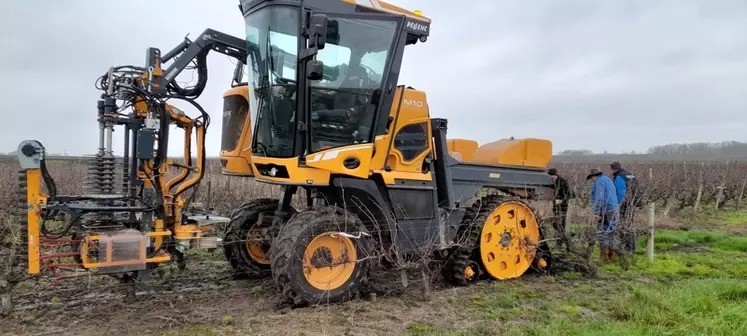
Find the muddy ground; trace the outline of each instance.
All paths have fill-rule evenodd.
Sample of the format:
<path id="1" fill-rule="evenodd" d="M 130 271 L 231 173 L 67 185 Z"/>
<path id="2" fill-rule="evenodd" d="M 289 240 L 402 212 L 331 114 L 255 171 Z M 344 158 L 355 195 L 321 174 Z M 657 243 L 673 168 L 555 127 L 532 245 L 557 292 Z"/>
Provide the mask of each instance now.
<path id="1" fill-rule="evenodd" d="M 220 260 L 220 250 L 211 254 L 202 251 L 191 255 L 186 270 L 180 271 L 175 265 L 165 266 L 161 277 L 155 272 L 152 282 L 135 286 L 135 299 L 128 298 L 127 294 L 131 287 L 120 283 L 115 279 L 100 277 L 85 277 L 60 281 L 54 284 L 47 280 L 32 281 L 19 285 L 14 292 L 15 311 L 10 317 L 0 320 L 0 328 L 4 335 L 38 335 L 51 334 L 102 335 L 112 333 L 123 335 L 161 334 L 176 331 L 179 335 L 228 334 L 285 335 L 364 335 L 399 334 L 405 331 L 412 322 L 428 316 L 459 316 L 458 308 L 452 305 L 436 303 L 454 294 L 441 279 L 431 279 L 432 295 L 424 296 L 422 279 L 418 270 L 409 272 L 407 288 L 402 287 L 399 272 L 389 272 L 373 279 L 374 295 L 346 303 L 293 309 L 285 304 L 276 291 L 270 279 L 233 280 L 226 263 Z M 546 282 L 552 279 L 538 279 L 534 281 Z"/>
<path id="2" fill-rule="evenodd" d="M 409 272 L 407 289 L 401 286 L 398 271 L 374 272 L 372 296 L 344 303 L 292 309 L 284 305 L 270 280 L 232 280 L 230 270 L 220 251 L 195 250 L 188 255 L 187 269 L 180 272 L 175 265 L 163 266 L 150 282 L 135 287 L 135 300 L 125 300 L 129 287 L 107 277 L 91 276 L 65 280 L 52 284 L 48 278 L 24 282 L 12 291 L 16 309 L 10 316 L 0 319 L 0 335 L 320 335 L 555 335 L 559 334 L 582 335 L 747 335 L 747 234 L 747 213 L 741 212 L 709 222 L 698 220 L 670 226 L 657 232 L 655 262 L 651 264 L 646 261 L 645 239 L 639 240 L 639 248 L 628 271 L 613 263 L 601 265 L 596 277 L 570 271 L 546 275 L 533 273 L 511 281 L 484 281 L 469 287 L 455 288 L 443 282 L 436 273 L 429 283 L 432 291 L 425 297 L 419 270 Z"/>

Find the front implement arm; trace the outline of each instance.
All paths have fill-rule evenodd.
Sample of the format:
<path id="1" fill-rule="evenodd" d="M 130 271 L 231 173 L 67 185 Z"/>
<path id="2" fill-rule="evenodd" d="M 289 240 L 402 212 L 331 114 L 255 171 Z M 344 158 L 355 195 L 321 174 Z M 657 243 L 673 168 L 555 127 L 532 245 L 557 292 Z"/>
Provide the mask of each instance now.
<path id="1" fill-rule="evenodd" d="M 247 45 L 245 40 L 211 29 L 206 29 L 195 41 L 191 41 L 185 37 L 185 40 L 162 57 L 158 48 L 149 48 L 148 50 L 146 63 L 152 77 L 150 81 L 152 85 L 151 89 L 151 93 L 157 95 L 166 94 L 169 86 L 176 84 L 175 79 L 195 58 L 198 62 L 198 67 L 202 67 L 206 70 L 206 65 L 200 65 L 207 53 L 211 50 L 224 54 L 237 60 L 245 64 L 247 56 Z M 176 56 L 176 60 L 166 69 L 161 69 L 161 64 L 169 61 Z M 206 78 L 200 80 L 207 80 L 206 76 L 202 76 Z"/>

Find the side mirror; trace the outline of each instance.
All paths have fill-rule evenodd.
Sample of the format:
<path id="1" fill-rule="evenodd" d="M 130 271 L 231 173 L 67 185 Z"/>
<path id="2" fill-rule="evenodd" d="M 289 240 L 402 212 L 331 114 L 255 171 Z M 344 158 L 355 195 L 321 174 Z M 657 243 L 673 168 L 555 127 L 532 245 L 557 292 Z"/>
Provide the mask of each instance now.
<path id="1" fill-rule="evenodd" d="M 328 42 L 336 45 L 339 44 L 340 37 L 339 32 L 339 21 L 335 20 L 330 20 L 332 21 L 328 21 L 327 27 L 326 38 L 326 42 Z"/>
<path id="2" fill-rule="evenodd" d="M 320 50 L 323 49 L 326 43 L 327 29 L 327 16 L 324 14 L 312 14 L 310 20 L 309 48 L 313 48 L 315 47 Z"/>
<path id="3" fill-rule="evenodd" d="M 242 80 L 245 73 L 245 68 L 247 65 L 241 62 L 237 62 L 237 64 L 234 70 L 233 79 L 235 85 L 237 85 L 242 84 Z"/>
<path id="4" fill-rule="evenodd" d="M 306 75 L 307 79 L 314 81 L 320 80 L 323 78 L 324 68 L 323 62 L 318 60 L 309 60 L 306 66 Z"/>

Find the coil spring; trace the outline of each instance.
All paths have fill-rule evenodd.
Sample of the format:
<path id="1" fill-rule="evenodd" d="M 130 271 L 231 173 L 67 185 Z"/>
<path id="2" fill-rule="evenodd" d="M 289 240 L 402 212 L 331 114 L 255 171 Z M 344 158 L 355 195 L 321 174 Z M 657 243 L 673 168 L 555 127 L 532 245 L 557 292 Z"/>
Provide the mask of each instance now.
<path id="1" fill-rule="evenodd" d="M 130 176 L 129 175 L 129 171 L 128 162 L 123 162 L 122 167 L 122 182 L 121 186 L 123 195 L 124 194 L 128 194 L 127 193 L 129 189 L 129 180 Z"/>
<path id="2" fill-rule="evenodd" d="M 111 157 L 107 157 L 97 156 L 90 164 L 88 168 L 88 180 L 86 184 L 86 192 L 97 194 L 112 194 L 115 190 L 115 167 L 116 165 L 115 158 Z"/>

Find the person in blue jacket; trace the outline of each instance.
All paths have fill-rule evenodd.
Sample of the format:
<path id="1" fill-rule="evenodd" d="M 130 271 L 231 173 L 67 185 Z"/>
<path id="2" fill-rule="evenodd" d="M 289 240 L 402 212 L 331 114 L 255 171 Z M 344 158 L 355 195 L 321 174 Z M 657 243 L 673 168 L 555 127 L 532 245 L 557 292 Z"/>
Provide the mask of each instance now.
<path id="1" fill-rule="evenodd" d="M 598 239 L 600 246 L 600 261 L 604 262 L 614 258 L 614 233 L 616 224 L 618 217 L 619 206 L 616 187 L 610 178 L 604 175 L 600 170 L 595 168 L 591 170 L 586 179 L 592 180 L 593 184 L 591 194 L 592 209 L 598 224 Z"/>
<path id="2" fill-rule="evenodd" d="M 620 162 L 615 161 L 610 166 L 613 172 L 612 177 L 617 190 L 617 196 L 619 207 L 619 227 L 622 249 L 627 252 L 634 252 L 636 248 L 636 234 L 633 227 L 635 211 L 638 203 L 640 203 L 638 190 L 638 182 L 635 176 L 623 168 Z"/>

